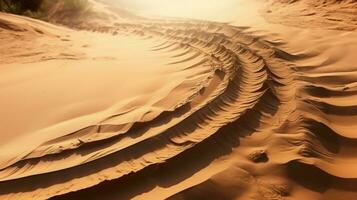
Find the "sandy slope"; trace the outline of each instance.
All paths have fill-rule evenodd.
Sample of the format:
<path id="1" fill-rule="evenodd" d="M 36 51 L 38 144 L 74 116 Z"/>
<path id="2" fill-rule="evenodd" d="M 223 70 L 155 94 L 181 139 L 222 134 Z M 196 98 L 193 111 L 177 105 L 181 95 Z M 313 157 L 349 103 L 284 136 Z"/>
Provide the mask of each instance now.
<path id="1" fill-rule="evenodd" d="M 302 28 L 306 27 L 313 28 L 326 28 L 331 29 L 351 31 L 356 30 L 357 24 L 357 0 L 269 0 L 268 6 L 264 9 L 263 9 L 262 13 L 268 21 L 275 23 L 281 23 L 285 25 L 292 26 L 297 26 Z"/>
<path id="2" fill-rule="evenodd" d="M 13 15 L 0 14 L 0 41 L 7 47 L 1 49 L 0 82 L 1 137 L 0 148 L 0 199 L 111 199 L 288 199 L 321 199 L 332 200 L 357 198 L 357 175 L 356 94 L 357 70 L 355 53 L 357 49 L 357 33 L 352 31 L 327 30 L 328 27 L 305 29 L 267 23 L 258 13 L 261 4 L 242 1 L 239 14 L 233 14 L 234 7 L 224 15 L 216 16 L 217 22 L 191 20 L 173 20 L 132 18 L 100 26 L 81 26 L 88 31 L 76 31 Z M 190 17 L 196 18 L 194 12 Z"/>

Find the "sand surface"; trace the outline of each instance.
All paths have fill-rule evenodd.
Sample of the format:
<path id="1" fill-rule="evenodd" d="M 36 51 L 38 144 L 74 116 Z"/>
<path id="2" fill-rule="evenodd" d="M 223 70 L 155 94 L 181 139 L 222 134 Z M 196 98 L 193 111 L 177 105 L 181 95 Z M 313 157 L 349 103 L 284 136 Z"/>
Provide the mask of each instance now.
<path id="1" fill-rule="evenodd" d="M 80 15 L 74 21 L 55 10 L 50 20 L 58 25 L 0 12 L 0 183 L 0 199 L 72 199 L 76 200 L 85 199 L 178 199 L 197 200 L 201 199 L 278 200 L 336 200 L 357 199 L 357 34 L 356 30 L 357 2 L 352 0 L 338 1 L 254 1 L 244 0 L 205 4 L 199 0 L 190 8 L 178 14 L 172 11 L 181 3 L 161 4 L 155 1 L 143 8 L 140 0 L 125 4 L 125 1 L 93 0 L 93 13 Z"/>

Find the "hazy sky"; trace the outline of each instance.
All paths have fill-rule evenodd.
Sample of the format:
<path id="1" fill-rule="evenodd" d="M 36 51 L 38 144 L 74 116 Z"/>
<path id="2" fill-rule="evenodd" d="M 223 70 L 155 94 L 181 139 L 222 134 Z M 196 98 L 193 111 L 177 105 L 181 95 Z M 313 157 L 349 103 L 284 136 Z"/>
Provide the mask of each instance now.
<path id="1" fill-rule="evenodd" d="M 225 11 L 235 5 L 237 5 L 238 0 L 106 0 L 109 1 L 119 3 L 119 4 L 128 8 L 138 10 L 144 14 L 153 15 L 163 16 L 178 17 L 203 18 L 209 18 L 209 16 L 226 15 Z"/>

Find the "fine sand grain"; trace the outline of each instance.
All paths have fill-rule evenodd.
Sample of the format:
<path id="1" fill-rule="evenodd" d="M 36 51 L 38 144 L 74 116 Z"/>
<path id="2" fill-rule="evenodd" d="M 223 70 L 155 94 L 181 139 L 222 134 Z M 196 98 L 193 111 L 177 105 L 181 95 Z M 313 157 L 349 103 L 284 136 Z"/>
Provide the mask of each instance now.
<path id="1" fill-rule="evenodd" d="M 226 13 L 211 13 L 207 16 L 197 16 L 195 12 L 188 14 L 185 18 L 144 17 L 140 10 L 130 12 L 126 9 L 104 6 L 103 1 L 95 1 L 94 12 L 115 16 L 100 19 L 91 13 L 86 20 L 76 20 L 73 25 L 67 18 L 63 21 L 53 13 L 53 21 L 75 29 L 8 14 L 0 13 L 0 164 L 0 199 L 61 199 L 65 200 L 98 199 L 174 199 L 198 200 L 202 199 L 277 200 L 336 200 L 357 199 L 357 33 L 354 13 L 335 15 L 342 21 L 327 23 L 333 11 L 357 8 L 356 1 L 268 1 L 264 3 L 254 1 L 240 0 L 228 7 Z M 301 16 L 291 11 L 287 18 L 284 9 L 298 11 L 303 8 L 315 13 Z"/>

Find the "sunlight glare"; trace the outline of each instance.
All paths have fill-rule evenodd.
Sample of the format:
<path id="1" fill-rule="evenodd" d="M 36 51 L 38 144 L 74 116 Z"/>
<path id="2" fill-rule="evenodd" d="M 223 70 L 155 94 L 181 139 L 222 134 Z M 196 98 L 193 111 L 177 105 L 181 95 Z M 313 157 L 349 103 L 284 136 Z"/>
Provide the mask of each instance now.
<path id="1" fill-rule="evenodd" d="M 225 10 L 237 4 L 237 0 L 116 0 L 121 4 L 126 6 L 129 8 L 134 9 L 141 12 L 142 14 L 156 16 L 177 17 L 186 18 L 190 18 L 203 19 L 201 18 L 210 19 L 213 15 L 216 19 L 218 15 L 222 15 L 222 18 L 226 14 Z"/>

